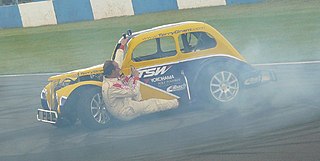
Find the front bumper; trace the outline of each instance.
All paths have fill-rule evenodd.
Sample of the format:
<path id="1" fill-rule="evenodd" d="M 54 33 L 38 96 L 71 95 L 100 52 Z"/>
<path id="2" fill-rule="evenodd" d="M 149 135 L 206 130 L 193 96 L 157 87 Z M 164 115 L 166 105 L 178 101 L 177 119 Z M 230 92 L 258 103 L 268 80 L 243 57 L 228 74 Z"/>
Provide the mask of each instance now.
<path id="1" fill-rule="evenodd" d="M 42 122 L 54 124 L 57 122 L 58 117 L 58 113 L 55 111 L 42 109 L 38 109 L 37 112 L 37 120 Z"/>

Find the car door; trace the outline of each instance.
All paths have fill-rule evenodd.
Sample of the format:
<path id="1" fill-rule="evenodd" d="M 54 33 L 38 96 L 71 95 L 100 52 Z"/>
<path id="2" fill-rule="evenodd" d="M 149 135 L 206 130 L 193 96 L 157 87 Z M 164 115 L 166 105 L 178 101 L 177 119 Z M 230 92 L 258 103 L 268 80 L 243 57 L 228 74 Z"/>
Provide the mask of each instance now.
<path id="1" fill-rule="evenodd" d="M 136 46 L 132 53 L 131 65 L 137 67 L 140 73 L 141 89 L 142 96 L 144 99 L 153 98 L 161 98 L 168 99 L 175 98 L 179 98 L 186 92 L 182 92 L 186 87 L 183 76 L 181 75 L 181 71 L 179 67 L 179 58 L 177 52 L 177 48 L 175 38 L 171 36 L 166 36 L 168 37 L 163 37 L 151 39 L 142 42 Z"/>

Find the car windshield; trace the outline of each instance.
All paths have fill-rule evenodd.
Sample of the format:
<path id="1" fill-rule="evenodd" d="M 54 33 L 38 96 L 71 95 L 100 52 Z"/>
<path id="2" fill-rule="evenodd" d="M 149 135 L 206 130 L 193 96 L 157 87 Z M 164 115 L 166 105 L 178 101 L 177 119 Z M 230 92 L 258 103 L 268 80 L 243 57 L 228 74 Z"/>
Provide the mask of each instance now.
<path id="1" fill-rule="evenodd" d="M 169 36 L 170 37 L 165 37 L 153 39 L 145 41 L 140 44 L 134 49 L 133 56 L 133 61 L 137 62 L 155 59 L 168 57 L 176 55 L 176 48 L 174 38 Z"/>

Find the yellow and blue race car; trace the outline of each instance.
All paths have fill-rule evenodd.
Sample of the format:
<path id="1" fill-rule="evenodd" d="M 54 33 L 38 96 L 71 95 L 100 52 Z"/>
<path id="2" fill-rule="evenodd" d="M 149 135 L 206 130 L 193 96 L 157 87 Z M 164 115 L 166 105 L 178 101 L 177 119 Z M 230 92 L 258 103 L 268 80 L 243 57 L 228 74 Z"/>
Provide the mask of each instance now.
<path id="1" fill-rule="evenodd" d="M 260 71 L 255 69 L 245 61 L 244 57 L 215 29 L 206 23 L 198 22 L 182 22 L 157 27 L 133 33 L 129 30 L 123 36 L 119 41 L 125 37 L 129 39 L 125 47 L 125 53 L 116 55 L 116 52 L 120 45 L 118 43 L 115 48 L 111 59 L 117 61 L 124 74 L 129 74 L 132 66 L 136 68 L 140 73 L 140 79 L 141 85 L 140 89 L 143 99 L 154 98 L 170 99 L 175 98 L 179 98 L 180 102 L 187 103 L 200 101 L 204 101 L 212 103 L 216 106 L 236 101 L 241 93 L 249 87 L 253 87 L 276 79 L 272 71 Z M 41 98 L 42 108 L 38 109 L 37 118 L 40 121 L 50 123 L 59 127 L 68 124 L 73 124 L 78 120 L 87 127 L 96 128 L 107 127 L 114 119 L 109 113 L 102 99 L 101 90 L 102 83 L 103 63 L 96 66 L 69 72 L 50 77 L 49 82 L 41 92 Z"/>

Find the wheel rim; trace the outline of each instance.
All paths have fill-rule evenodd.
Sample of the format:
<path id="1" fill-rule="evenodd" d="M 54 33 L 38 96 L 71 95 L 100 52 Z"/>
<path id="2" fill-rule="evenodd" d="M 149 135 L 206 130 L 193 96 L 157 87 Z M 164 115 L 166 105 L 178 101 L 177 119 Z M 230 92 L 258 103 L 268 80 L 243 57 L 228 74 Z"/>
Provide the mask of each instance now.
<path id="1" fill-rule="evenodd" d="M 94 95 L 91 101 L 91 112 L 92 116 L 95 120 L 96 121 L 101 124 L 106 124 L 110 119 L 110 118 L 107 111 L 106 106 L 102 99 L 102 95 L 100 93 L 96 93 L 98 94 Z"/>
<path id="2" fill-rule="evenodd" d="M 222 71 L 217 73 L 211 78 L 210 83 L 210 91 L 212 96 L 217 100 L 221 102 L 226 102 L 230 101 L 235 98 L 239 90 L 239 82 L 237 78 L 233 73 L 226 71 Z"/>

